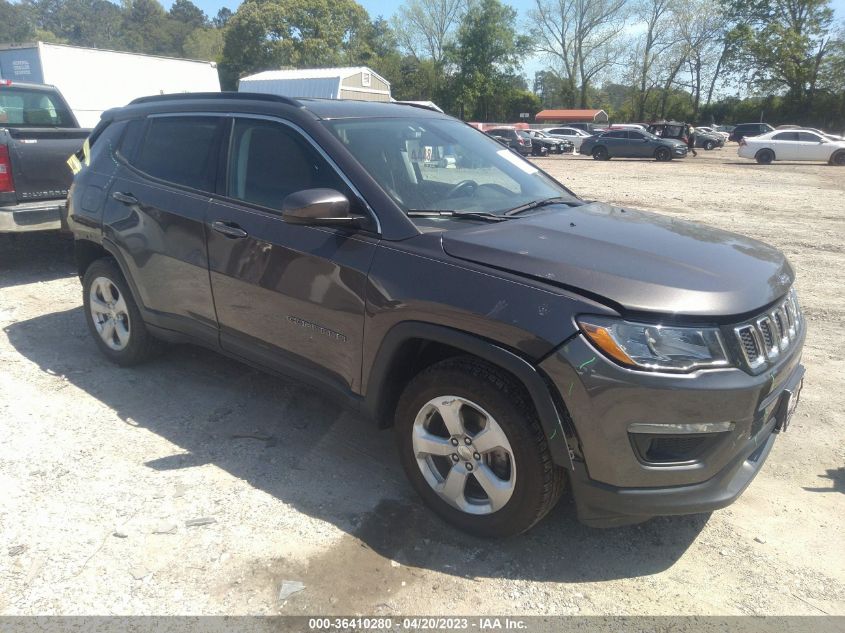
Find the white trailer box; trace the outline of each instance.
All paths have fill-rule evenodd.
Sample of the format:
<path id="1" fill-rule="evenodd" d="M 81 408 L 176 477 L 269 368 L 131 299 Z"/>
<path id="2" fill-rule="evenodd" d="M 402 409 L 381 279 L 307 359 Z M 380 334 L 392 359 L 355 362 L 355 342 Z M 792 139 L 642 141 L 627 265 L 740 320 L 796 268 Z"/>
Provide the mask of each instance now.
<path id="1" fill-rule="evenodd" d="M 95 127 L 102 112 L 110 108 L 125 105 L 137 97 L 161 94 L 195 92 L 220 92 L 220 86 L 216 63 L 212 62 L 180 59 L 38 42 L 34 44 L 0 46 L 0 78 L 15 81 L 51 84 L 58 88 L 73 111 L 82 127 Z"/>

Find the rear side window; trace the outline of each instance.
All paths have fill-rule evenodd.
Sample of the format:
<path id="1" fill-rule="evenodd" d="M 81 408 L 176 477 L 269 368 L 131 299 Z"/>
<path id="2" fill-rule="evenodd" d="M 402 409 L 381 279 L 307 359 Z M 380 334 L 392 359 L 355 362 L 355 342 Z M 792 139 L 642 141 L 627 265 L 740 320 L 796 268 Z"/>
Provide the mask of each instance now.
<path id="1" fill-rule="evenodd" d="M 149 119 L 143 139 L 130 163 L 141 171 L 156 178 L 202 191 L 214 191 L 215 187 L 217 167 L 219 160 L 219 145 L 222 128 L 220 117 L 158 117 Z"/>
<path id="2" fill-rule="evenodd" d="M 6 124 L 17 127 L 33 128 L 40 127 L 76 127 L 75 122 L 69 110 L 62 100 L 54 95 L 44 91 L 15 87 L 6 87 L 0 91 L 0 124 Z"/>
<path id="3" fill-rule="evenodd" d="M 794 132 L 783 132 L 777 134 L 772 137 L 772 140 L 781 141 L 798 141 L 798 134 Z"/>

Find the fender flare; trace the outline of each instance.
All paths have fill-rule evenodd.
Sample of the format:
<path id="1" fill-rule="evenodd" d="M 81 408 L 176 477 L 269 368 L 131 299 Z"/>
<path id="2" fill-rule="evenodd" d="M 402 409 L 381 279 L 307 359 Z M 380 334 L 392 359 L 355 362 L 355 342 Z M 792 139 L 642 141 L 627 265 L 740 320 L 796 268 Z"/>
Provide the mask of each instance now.
<path id="1" fill-rule="evenodd" d="M 478 357 L 506 370 L 518 379 L 526 389 L 538 414 L 554 463 L 569 469 L 574 469 L 572 452 L 569 446 L 564 425 L 545 378 L 536 367 L 520 356 L 488 340 L 448 327 L 422 322 L 408 321 L 393 326 L 383 340 L 371 367 L 364 402 L 365 410 L 375 418 L 379 419 L 392 363 L 399 348 L 409 340 L 419 339 L 447 345 Z"/>

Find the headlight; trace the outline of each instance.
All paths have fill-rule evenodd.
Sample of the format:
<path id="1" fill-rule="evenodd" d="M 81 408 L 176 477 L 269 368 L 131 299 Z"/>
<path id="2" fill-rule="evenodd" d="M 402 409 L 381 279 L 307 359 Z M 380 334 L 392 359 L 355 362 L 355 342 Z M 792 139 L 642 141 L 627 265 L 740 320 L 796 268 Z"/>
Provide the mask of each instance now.
<path id="1" fill-rule="evenodd" d="M 682 372 L 704 367 L 721 367 L 729 364 L 719 330 L 715 328 L 699 327 L 667 326 L 657 324 L 639 323 L 598 316 L 578 317 L 579 325 L 589 340 L 605 354 L 622 365 L 636 369 Z"/>

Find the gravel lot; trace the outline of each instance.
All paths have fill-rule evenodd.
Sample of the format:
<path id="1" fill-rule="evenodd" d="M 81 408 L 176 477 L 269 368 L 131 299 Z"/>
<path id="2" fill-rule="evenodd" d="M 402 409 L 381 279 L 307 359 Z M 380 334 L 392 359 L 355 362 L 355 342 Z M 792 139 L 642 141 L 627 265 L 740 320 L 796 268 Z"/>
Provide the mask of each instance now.
<path id="1" fill-rule="evenodd" d="M 789 433 L 779 439 L 760 476 L 734 506 L 707 516 L 655 519 L 643 525 L 604 531 L 581 527 L 566 500 L 530 534 L 505 541 L 477 541 L 453 530 L 428 514 L 409 488 L 396 460 L 390 432 L 380 432 L 316 394 L 198 348 L 181 345 L 143 368 L 118 369 L 101 358 L 85 327 L 70 241 L 47 234 L 0 240 L 0 614 L 581 614 L 845 614 L 845 354 L 840 340 L 845 330 L 845 169 L 809 164 L 758 165 L 735 158 L 735 145 L 681 161 L 598 161 L 568 156 L 540 159 L 536 162 L 585 197 L 692 219 L 762 239 L 786 251 L 798 273 L 798 289 L 810 327 L 805 349 L 806 379 L 801 403 Z M 280 601 L 282 581 L 301 581 L 305 589 Z"/>

